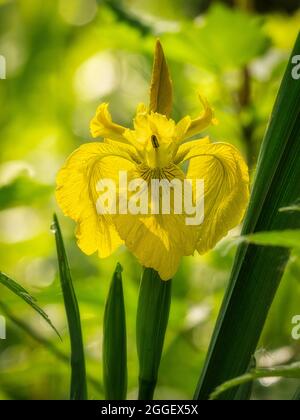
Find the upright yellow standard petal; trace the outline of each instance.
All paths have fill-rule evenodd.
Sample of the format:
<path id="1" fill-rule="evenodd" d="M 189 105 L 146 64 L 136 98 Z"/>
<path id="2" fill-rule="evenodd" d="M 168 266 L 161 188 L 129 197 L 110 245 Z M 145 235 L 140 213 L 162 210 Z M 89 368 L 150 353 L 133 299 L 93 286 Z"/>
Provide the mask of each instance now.
<path id="1" fill-rule="evenodd" d="M 190 125 L 189 128 L 186 133 L 185 138 L 187 138 L 191 137 L 200 133 L 207 128 L 212 124 L 216 124 L 218 122 L 217 121 L 214 117 L 214 113 L 208 102 L 205 98 L 200 95 L 199 94 L 199 98 L 201 103 L 203 107 L 203 111 L 201 115 L 196 119 L 192 120 Z"/>
<path id="2" fill-rule="evenodd" d="M 108 109 L 108 103 L 103 103 L 97 109 L 95 117 L 91 120 L 90 128 L 91 134 L 93 138 L 103 137 L 104 138 L 108 138 L 122 142 L 125 142 L 123 135 L 126 129 L 118 124 L 113 123 L 111 115 Z"/>
<path id="3" fill-rule="evenodd" d="M 160 41 L 157 41 L 156 45 L 152 77 L 150 92 L 150 102 L 149 111 L 157 112 L 166 116 L 169 117 L 172 111 L 173 93 L 172 83 L 168 68 L 162 47 Z"/>
<path id="4" fill-rule="evenodd" d="M 188 116 L 186 116 L 179 121 L 176 126 L 176 141 L 179 143 L 184 140 L 187 136 L 187 133 L 191 125 L 192 121 L 192 119 Z"/>

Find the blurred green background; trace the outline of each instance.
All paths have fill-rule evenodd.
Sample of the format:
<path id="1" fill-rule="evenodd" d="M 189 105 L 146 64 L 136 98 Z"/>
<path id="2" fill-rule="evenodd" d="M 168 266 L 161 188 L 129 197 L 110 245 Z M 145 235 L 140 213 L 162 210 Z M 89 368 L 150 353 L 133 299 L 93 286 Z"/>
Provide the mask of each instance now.
<path id="1" fill-rule="evenodd" d="M 44 321 L 2 287 L 0 299 L 23 325 L 7 321 L 7 340 L 0 340 L 0 399 L 65 399 L 69 396 L 68 334 L 57 270 L 54 240 L 50 227 L 53 212 L 57 211 L 61 222 L 81 311 L 89 377 L 90 399 L 103 399 L 101 380 L 101 350 L 104 304 L 111 276 L 117 261 L 124 265 L 124 284 L 128 328 L 129 398 L 135 398 L 137 390 L 137 359 L 135 347 L 135 316 L 141 269 L 133 257 L 123 247 L 107 260 L 84 256 L 77 247 L 74 238 L 74 223 L 61 215 L 54 200 L 55 175 L 69 153 L 81 144 L 90 140 L 89 122 L 100 102 L 109 101 L 114 120 L 127 126 L 131 124 L 137 103 L 147 101 L 155 38 L 159 36 L 165 48 L 173 78 L 175 93 L 174 118 L 178 119 L 186 114 L 197 115 L 200 109 L 196 92 L 201 91 L 213 105 L 220 124 L 208 131 L 214 140 L 231 142 L 243 152 L 253 174 L 261 141 L 289 55 L 300 26 L 299 0 L 263 1 L 240 0 L 221 2 L 205 0 L 50 0 L 0 0 L 0 54 L 7 59 L 7 80 L 0 80 L 0 268 L 34 294 L 63 336 L 62 344 Z M 203 257 L 185 258 L 174 281 L 171 315 L 156 398 L 191 398 L 198 379 L 227 282 L 235 251 L 232 238 L 239 233 L 238 228 L 211 252 Z M 292 257 L 267 322 L 257 354 L 258 365 L 268 367 L 300 359 L 300 343 L 291 338 L 292 317 L 300 313 L 300 261 Z M 290 398 L 298 384 L 291 380 L 270 379 L 255 383 L 253 398 L 266 399 Z"/>

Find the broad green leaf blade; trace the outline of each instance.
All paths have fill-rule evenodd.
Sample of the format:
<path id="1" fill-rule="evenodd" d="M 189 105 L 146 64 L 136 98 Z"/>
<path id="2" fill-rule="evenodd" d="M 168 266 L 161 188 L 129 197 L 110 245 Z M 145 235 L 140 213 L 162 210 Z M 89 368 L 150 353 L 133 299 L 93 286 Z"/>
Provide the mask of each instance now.
<path id="1" fill-rule="evenodd" d="M 139 400 L 149 400 L 153 399 L 154 392 L 158 377 L 158 373 L 169 316 L 171 300 L 171 291 L 172 281 L 162 281 L 156 271 L 150 268 L 145 268 L 142 278 L 139 295 L 137 315 L 137 347 L 139 362 Z"/>
<path id="2" fill-rule="evenodd" d="M 108 297 L 106 302 L 103 329 L 103 380 L 106 400 L 125 400 L 127 392 L 127 354 L 126 329 L 125 308 L 122 281 L 122 266 L 118 264 L 112 279 Z"/>
<path id="3" fill-rule="evenodd" d="M 244 240 L 250 243 L 263 246 L 272 246 L 292 248 L 296 248 L 300 249 L 300 232 L 299 228 L 294 230 L 275 231 L 265 232 L 260 232 L 253 234 L 245 236 Z"/>
<path id="4" fill-rule="evenodd" d="M 296 379 L 300 378 L 300 362 L 289 365 L 273 368 L 260 369 L 256 369 L 246 374 L 234 379 L 227 382 L 218 387 L 211 395 L 211 399 L 216 399 L 222 395 L 225 392 L 238 386 L 244 385 L 257 379 L 277 377 L 287 378 L 292 379 Z"/>
<path id="5" fill-rule="evenodd" d="M 228 289 L 221 310 L 213 336 L 205 365 L 195 395 L 195 399 L 208 399 L 211 393 L 221 384 L 246 372 L 251 357 L 255 352 L 267 315 L 277 290 L 290 254 L 288 249 L 280 247 L 260 247 L 250 244 L 241 244 L 237 253 Z M 291 58 L 279 92 L 270 123 L 263 142 L 249 207 L 243 228 L 242 235 L 263 231 L 275 231 L 300 228 L 300 221 L 299 212 L 281 213 L 279 209 L 297 201 L 299 197 L 300 173 L 299 157 L 300 153 L 300 83 L 292 78 L 292 60 Z M 221 395 L 221 399 L 234 399 L 237 390 L 232 389 Z M 300 36 L 299 34 L 292 56 L 300 54 Z"/>
<path id="6" fill-rule="evenodd" d="M 58 336 L 60 338 L 61 338 L 59 333 L 52 323 L 49 317 L 48 316 L 41 307 L 39 307 L 34 297 L 31 296 L 23 287 L 7 276 L 4 273 L 0 272 L 0 283 L 6 287 L 12 292 L 24 301 L 36 311 L 50 326 L 55 332 Z"/>
<path id="7" fill-rule="evenodd" d="M 172 109 L 173 96 L 172 83 L 169 72 L 167 63 L 164 54 L 160 41 L 157 41 L 156 45 L 152 77 L 150 92 L 150 102 L 149 111 L 157 112 L 166 116 L 169 117 L 171 113 Z"/>
<path id="8" fill-rule="evenodd" d="M 71 345 L 71 381 L 70 400 L 87 400 L 87 395 L 86 372 L 84 350 L 81 325 L 80 314 L 78 304 L 73 285 L 68 262 L 60 227 L 56 216 L 55 214 L 52 228 L 55 234 L 57 252 L 60 276 L 62 290 L 63 292 L 64 303 L 68 321 L 69 330 Z"/>

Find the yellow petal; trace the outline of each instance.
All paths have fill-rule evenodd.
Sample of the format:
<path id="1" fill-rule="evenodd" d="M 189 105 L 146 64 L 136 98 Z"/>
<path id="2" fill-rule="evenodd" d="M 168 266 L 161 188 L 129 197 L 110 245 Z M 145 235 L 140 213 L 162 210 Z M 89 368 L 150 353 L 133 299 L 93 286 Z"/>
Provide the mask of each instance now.
<path id="1" fill-rule="evenodd" d="M 186 136 L 186 134 L 191 125 L 192 121 L 190 117 L 188 116 L 186 116 L 177 123 L 175 131 L 176 131 L 176 140 L 179 144 Z"/>
<path id="2" fill-rule="evenodd" d="M 161 114 L 151 112 L 150 114 L 138 113 L 134 120 L 134 126 L 135 130 L 127 130 L 125 135 L 129 143 L 133 144 L 140 159 L 148 165 L 148 166 L 153 167 L 157 165 L 160 167 L 167 166 L 173 159 L 178 147 L 176 140 L 176 125 L 174 121 Z M 157 137 L 159 144 L 159 150 L 154 150 L 151 139 L 153 134 Z"/>
<path id="3" fill-rule="evenodd" d="M 149 137 L 153 134 L 155 134 L 158 136 L 171 142 L 175 135 L 176 126 L 174 121 L 171 119 L 169 119 L 164 115 L 157 113 L 151 112 L 150 114 L 140 113 L 135 117 L 134 122 L 134 126 L 137 138 L 140 143 L 144 143 L 149 141 Z"/>
<path id="4" fill-rule="evenodd" d="M 150 102 L 149 111 L 157 112 L 165 115 L 168 117 L 170 116 L 172 109 L 173 96 L 172 83 L 169 72 L 168 67 L 161 44 L 158 40 L 156 44 L 154 63 L 153 68 L 151 85 L 150 92 Z"/>
<path id="5" fill-rule="evenodd" d="M 96 207 L 98 196 L 96 189 L 97 183 L 103 178 L 116 178 L 119 170 L 132 169 L 133 165 L 128 156 L 124 150 L 120 150 L 108 144 L 100 143 L 90 143 L 83 145 L 70 156 L 62 169 L 58 172 L 57 181 L 56 198 L 59 205 L 65 215 L 70 217 L 77 222 L 77 227 L 76 236 L 78 241 L 78 245 L 84 253 L 89 255 L 97 251 L 102 258 L 109 256 L 122 242 L 113 225 L 110 216 L 106 215 L 98 215 Z"/>
<path id="6" fill-rule="evenodd" d="M 177 153 L 174 159 L 174 163 L 177 165 L 186 160 L 185 158 L 191 150 L 193 148 L 197 146 L 202 146 L 206 144 L 211 144 L 209 137 L 204 137 L 204 138 L 187 142 L 182 144 L 178 149 Z"/>
<path id="7" fill-rule="evenodd" d="M 112 118 L 108 108 L 109 105 L 106 103 L 102 103 L 98 108 L 95 116 L 92 120 L 90 126 L 91 133 L 94 138 L 100 137 L 107 138 L 121 142 L 126 142 L 123 136 L 125 130 L 127 129 L 123 127 L 112 122 Z"/>
<path id="8" fill-rule="evenodd" d="M 127 129 L 125 130 L 124 137 L 128 140 L 128 144 L 126 143 L 117 142 L 117 145 L 115 140 L 108 139 L 104 139 L 104 143 L 107 144 L 111 145 L 111 147 L 116 148 L 121 152 L 124 152 L 130 159 L 132 161 L 138 164 L 140 163 L 140 159 L 137 153 L 138 152 L 136 147 L 132 145 L 133 141 L 133 140 L 129 138 L 128 133 L 132 132 L 131 130 Z"/>
<path id="9" fill-rule="evenodd" d="M 124 241 L 129 250 L 136 256 L 141 265 L 155 269 L 163 280 L 168 280 L 173 277 L 177 270 L 182 256 L 187 255 L 192 255 L 196 249 L 197 237 L 197 231 L 194 226 L 190 226 L 186 225 L 185 214 L 163 214 L 155 215 L 150 213 L 148 214 L 117 214 L 112 217 L 114 223 L 120 236 Z M 128 175 L 128 180 L 136 179 L 138 176 L 136 170 Z M 178 172 L 174 165 L 174 171 Z M 150 187 L 149 198 L 151 194 L 151 189 Z"/>
<path id="10" fill-rule="evenodd" d="M 188 247 L 189 252 L 184 252 L 184 245 L 189 240 L 188 231 L 184 219 L 182 215 L 162 215 L 136 216 L 130 214 L 126 215 L 118 215 L 114 216 L 114 222 L 121 237 L 130 251 L 136 256 L 141 265 L 155 269 L 163 280 L 168 280 L 172 278 L 178 269 L 182 255 L 192 255 L 195 249 L 195 243 Z"/>
<path id="11" fill-rule="evenodd" d="M 136 114 L 144 114 L 148 113 L 148 110 L 147 106 L 143 103 L 139 103 L 137 107 Z"/>
<path id="12" fill-rule="evenodd" d="M 197 119 L 193 120 L 192 121 L 189 128 L 186 133 L 185 138 L 188 138 L 198 134 L 204 130 L 210 125 L 212 124 L 216 124 L 217 122 L 214 118 L 214 113 L 208 102 L 205 98 L 200 95 L 199 94 L 199 98 L 202 105 L 204 109 L 202 114 Z"/>
<path id="13" fill-rule="evenodd" d="M 242 157 L 239 153 L 232 145 L 220 143 L 196 146 L 185 156 L 185 160 L 191 159 L 187 175 L 187 179 L 204 179 L 204 222 L 199 228 L 199 236 L 197 246 L 198 253 L 204 253 L 213 248 L 220 239 L 227 235 L 228 231 L 238 225 L 241 221 L 244 215 L 249 199 L 249 179 L 248 168 Z"/>

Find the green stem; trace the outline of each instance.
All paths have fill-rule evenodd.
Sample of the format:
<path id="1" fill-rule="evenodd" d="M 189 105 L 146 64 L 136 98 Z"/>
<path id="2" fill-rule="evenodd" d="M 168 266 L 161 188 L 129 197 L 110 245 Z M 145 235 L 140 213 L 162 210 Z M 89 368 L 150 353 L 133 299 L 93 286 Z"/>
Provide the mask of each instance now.
<path id="1" fill-rule="evenodd" d="M 137 347 L 139 362 L 139 400 L 152 400 L 157 382 L 158 373 L 169 316 L 171 300 L 171 291 L 172 281 L 162 281 L 156 271 L 147 267 L 143 274 L 140 289 L 137 316 Z"/>

